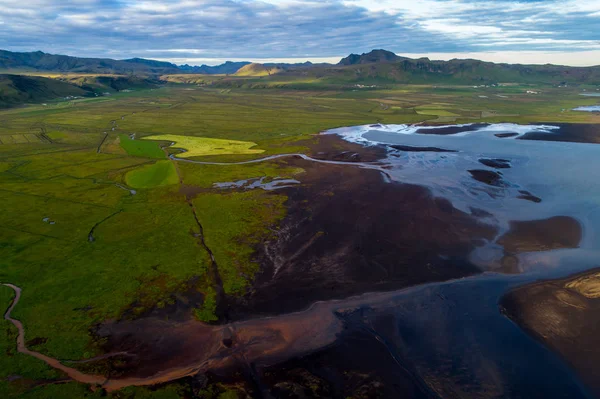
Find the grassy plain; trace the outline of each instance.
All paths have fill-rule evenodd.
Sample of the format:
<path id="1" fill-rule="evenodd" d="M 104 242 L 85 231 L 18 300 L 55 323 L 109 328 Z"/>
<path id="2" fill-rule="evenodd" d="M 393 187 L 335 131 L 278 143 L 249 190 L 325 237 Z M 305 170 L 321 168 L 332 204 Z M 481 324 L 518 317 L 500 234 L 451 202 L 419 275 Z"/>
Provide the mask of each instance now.
<path id="1" fill-rule="evenodd" d="M 304 144 L 320 131 L 341 126 L 376 123 L 454 122 L 600 122 L 600 115 L 570 111 L 573 107 L 598 103 L 596 98 L 579 96 L 580 88 L 538 88 L 540 94 L 526 94 L 531 87 L 522 85 L 495 87 L 395 85 L 368 89 L 296 82 L 261 88 L 220 88 L 170 84 L 160 89 L 117 94 L 107 98 L 58 102 L 0 111 L 0 235 L 0 282 L 10 282 L 23 288 L 23 296 L 13 315 L 24 323 L 30 348 L 60 359 L 81 359 L 99 355 L 102 342 L 93 335 L 93 327 L 104 320 L 137 317 L 155 309 L 167 309 L 192 289 L 203 295 L 206 300 L 193 311 L 200 320 L 216 321 L 215 287 L 209 272 L 210 256 L 198 242 L 199 227 L 187 201 L 192 202 L 204 231 L 206 244 L 214 252 L 226 295 L 241 295 L 247 290 L 258 267 L 253 258 L 253 246 L 268 238 L 285 213 L 285 195 L 257 190 L 234 192 L 212 189 L 213 183 L 260 177 L 294 177 L 303 171 L 277 162 L 229 166 L 199 165 L 168 160 L 153 138 L 166 138 L 189 150 L 201 149 L 191 157 L 221 161 L 249 159 L 277 153 L 308 151 Z M 63 398 L 95 397 L 100 395 L 77 383 L 51 384 L 62 376 L 37 360 L 15 353 L 15 330 L 5 322 L 0 333 L 0 345 L 7 356 L 0 357 L 0 397 Z M 110 395 L 115 398 L 181 397 L 185 389 L 176 383 L 159 389 L 127 389 Z M 188 198 L 180 191 L 179 178 L 187 185 L 201 188 L 193 199 Z M 246 143 L 230 151 L 206 138 Z M 0 286 L 0 307 L 6 307 L 12 295 L 10 289 Z M 218 397 L 228 391 L 212 388 L 203 393 L 204 397 Z M 137 188 L 135 196 L 127 188 Z"/>

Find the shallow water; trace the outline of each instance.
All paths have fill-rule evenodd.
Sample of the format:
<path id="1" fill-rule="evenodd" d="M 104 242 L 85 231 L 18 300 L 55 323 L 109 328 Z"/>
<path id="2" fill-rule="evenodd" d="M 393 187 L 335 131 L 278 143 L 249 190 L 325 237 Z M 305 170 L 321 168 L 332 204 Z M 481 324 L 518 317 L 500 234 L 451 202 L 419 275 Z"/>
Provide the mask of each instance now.
<path id="1" fill-rule="evenodd" d="M 300 183 L 300 181 L 293 179 L 288 179 L 276 178 L 270 181 L 265 181 L 268 177 L 262 176 L 264 177 L 247 179 L 231 182 L 220 182 L 212 184 L 215 188 L 226 189 L 252 189 L 259 188 L 267 191 L 271 191 L 279 189 L 287 188 Z"/>
<path id="2" fill-rule="evenodd" d="M 575 111 L 592 112 L 600 112 L 600 105 L 596 105 L 598 106 L 583 106 L 572 109 Z"/>
<path id="3" fill-rule="evenodd" d="M 417 147 L 433 147 L 456 152 L 414 151 L 399 151 L 390 147 L 386 161 L 389 167 L 386 171 L 391 181 L 427 186 L 435 195 L 449 199 L 456 208 L 469 212 L 474 208 L 483 210 L 492 215 L 486 221 L 500 226 L 499 236 L 508 230 L 509 222 L 544 219 L 559 215 L 569 216 L 578 220 L 583 226 L 583 239 L 579 248 L 569 251 L 584 252 L 600 260 L 600 185 L 595 183 L 595 171 L 600 170 L 600 146 L 593 144 L 517 139 L 530 133 L 557 134 L 562 127 L 549 125 L 479 124 L 468 124 L 456 126 L 426 126 L 412 125 L 360 126 L 330 130 L 326 133 L 339 135 L 346 140 L 365 145 L 395 145 Z M 492 242 L 475 254 L 474 260 L 481 267 L 487 268 L 494 263 L 494 257 L 502 256 L 503 250 Z M 494 186 L 474 179 L 468 170 L 481 170 L 499 173 L 500 183 Z M 509 168 L 493 168 L 480 163 L 482 159 L 508 161 Z M 540 198 L 541 202 L 528 201 L 519 198 L 525 191 Z M 497 137 L 513 133 L 513 137 Z"/>

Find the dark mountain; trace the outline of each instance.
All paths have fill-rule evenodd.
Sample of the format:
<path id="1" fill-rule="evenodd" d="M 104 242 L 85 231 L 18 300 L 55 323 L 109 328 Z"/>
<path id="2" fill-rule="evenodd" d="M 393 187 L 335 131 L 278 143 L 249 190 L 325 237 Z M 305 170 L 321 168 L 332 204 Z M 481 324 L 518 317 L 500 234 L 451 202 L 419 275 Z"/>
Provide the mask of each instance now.
<path id="1" fill-rule="evenodd" d="M 48 54 L 40 51 L 34 52 L 23 53 L 0 50 L 0 69 L 25 70 L 52 72 L 108 73 L 129 74 L 136 74 L 177 73 L 179 70 L 175 65 L 158 61 L 146 60 L 137 58 L 130 60 L 118 60 L 98 58 L 83 58 L 60 55 Z"/>
<path id="2" fill-rule="evenodd" d="M 223 64 L 215 66 L 211 66 L 205 65 L 198 66 L 182 65 L 178 67 L 180 71 L 185 73 L 202 74 L 233 74 L 243 67 L 250 64 L 250 62 L 236 62 L 228 61 Z"/>
<path id="3" fill-rule="evenodd" d="M 356 54 L 351 54 L 340 61 L 337 65 L 350 65 L 365 64 L 374 63 L 391 62 L 395 62 L 408 59 L 407 58 L 399 56 L 392 52 L 382 49 L 372 50 L 372 51 L 368 53 L 364 53 L 360 55 Z"/>

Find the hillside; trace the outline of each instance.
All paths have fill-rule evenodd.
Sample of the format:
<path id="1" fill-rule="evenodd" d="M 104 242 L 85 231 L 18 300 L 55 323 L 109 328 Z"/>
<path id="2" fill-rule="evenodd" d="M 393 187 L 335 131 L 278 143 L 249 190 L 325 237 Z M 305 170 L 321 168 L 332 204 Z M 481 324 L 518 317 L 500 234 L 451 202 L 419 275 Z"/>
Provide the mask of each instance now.
<path id="1" fill-rule="evenodd" d="M 313 72 L 322 75 L 325 79 L 356 82 L 368 81 L 384 83 L 386 82 L 428 84 L 444 83 L 451 84 L 489 84 L 507 82 L 523 83 L 552 84 L 578 83 L 595 84 L 600 83 L 600 67 L 575 67 L 548 65 L 498 64 L 476 60 L 466 60 L 432 61 L 428 59 L 404 59 L 394 62 L 381 62 L 366 64 L 360 63 L 355 65 L 332 67 Z"/>
<path id="2" fill-rule="evenodd" d="M 283 68 L 276 66 L 268 67 L 262 64 L 256 63 L 253 63 L 246 65 L 239 69 L 235 74 L 237 76 L 253 76 L 257 77 L 274 75 L 283 71 Z"/>
<path id="3" fill-rule="evenodd" d="M 336 65 L 319 65 L 285 69 L 280 71 L 273 80 L 279 82 L 292 82 L 299 79 L 317 81 L 323 84 L 334 85 L 366 84 L 373 85 L 398 84 L 446 84 L 473 85 L 507 83 L 547 84 L 552 85 L 575 84 L 600 84 L 600 66 L 590 67 L 577 67 L 550 65 L 499 64 L 469 59 L 462 60 L 456 59 L 448 61 L 433 61 L 426 58 L 414 59 L 399 56 L 384 50 L 376 50 L 362 55 L 351 54 L 343 59 Z M 234 81 L 222 80 L 219 84 L 237 85 Z"/>
<path id="4" fill-rule="evenodd" d="M 24 103 L 30 103 L 46 101 L 62 97 L 73 96 L 88 96 L 92 94 L 91 92 L 69 83 L 58 80 L 33 76 L 5 75 L 0 75 L 0 108 L 3 108 Z"/>
<path id="5" fill-rule="evenodd" d="M 135 76 L 115 76 L 101 75 L 97 76 L 91 75 L 64 75 L 56 79 L 76 85 L 87 91 L 100 94 L 106 92 L 116 92 L 124 90 L 132 90 L 149 89 L 158 87 L 159 82 L 155 80 L 147 78 Z"/>
<path id="6" fill-rule="evenodd" d="M 127 90 L 136 90 L 149 89 L 158 87 L 160 82 L 147 78 L 132 76 L 88 75 L 66 75 L 54 77 L 30 76 L 7 74 L 0 74 L 0 109 L 26 103 L 38 103 L 64 97 L 73 96 L 83 97 L 100 95 Z"/>
<path id="7" fill-rule="evenodd" d="M 0 69 L 54 72 L 104 73 L 139 74 L 175 73 L 180 70 L 173 64 L 150 60 L 146 60 L 137 58 L 129 60 L 118 60 L 99 58 L 82 58 L 63 55 L 58 55 L 48 54 L 40 51 L 34 52 L 23 53 L 0 50 Z"/>

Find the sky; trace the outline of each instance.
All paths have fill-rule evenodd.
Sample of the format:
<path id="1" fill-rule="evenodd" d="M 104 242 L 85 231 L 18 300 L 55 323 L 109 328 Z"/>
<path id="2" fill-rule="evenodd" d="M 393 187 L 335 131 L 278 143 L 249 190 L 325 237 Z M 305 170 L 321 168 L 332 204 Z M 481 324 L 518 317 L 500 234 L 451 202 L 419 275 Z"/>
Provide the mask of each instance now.
<path id="1" fill-rule="evenodd" d="M 417 57 L 426 56 L 432 59 L 474 58 L 497 62 L 526 63 L 552 63 L 568 65 L 600 65 L 600 0 L 275 0 L 0 0 L 0 49 L 15 51 L 37 51 L 86 57 L 128 58 L 139 57 L 170 61 L 179 64 L 218 64 L 227 60 L 265 62 L 334 62 L 351 53 L 361 53 L 381 48 L 406 56 Z"/>

